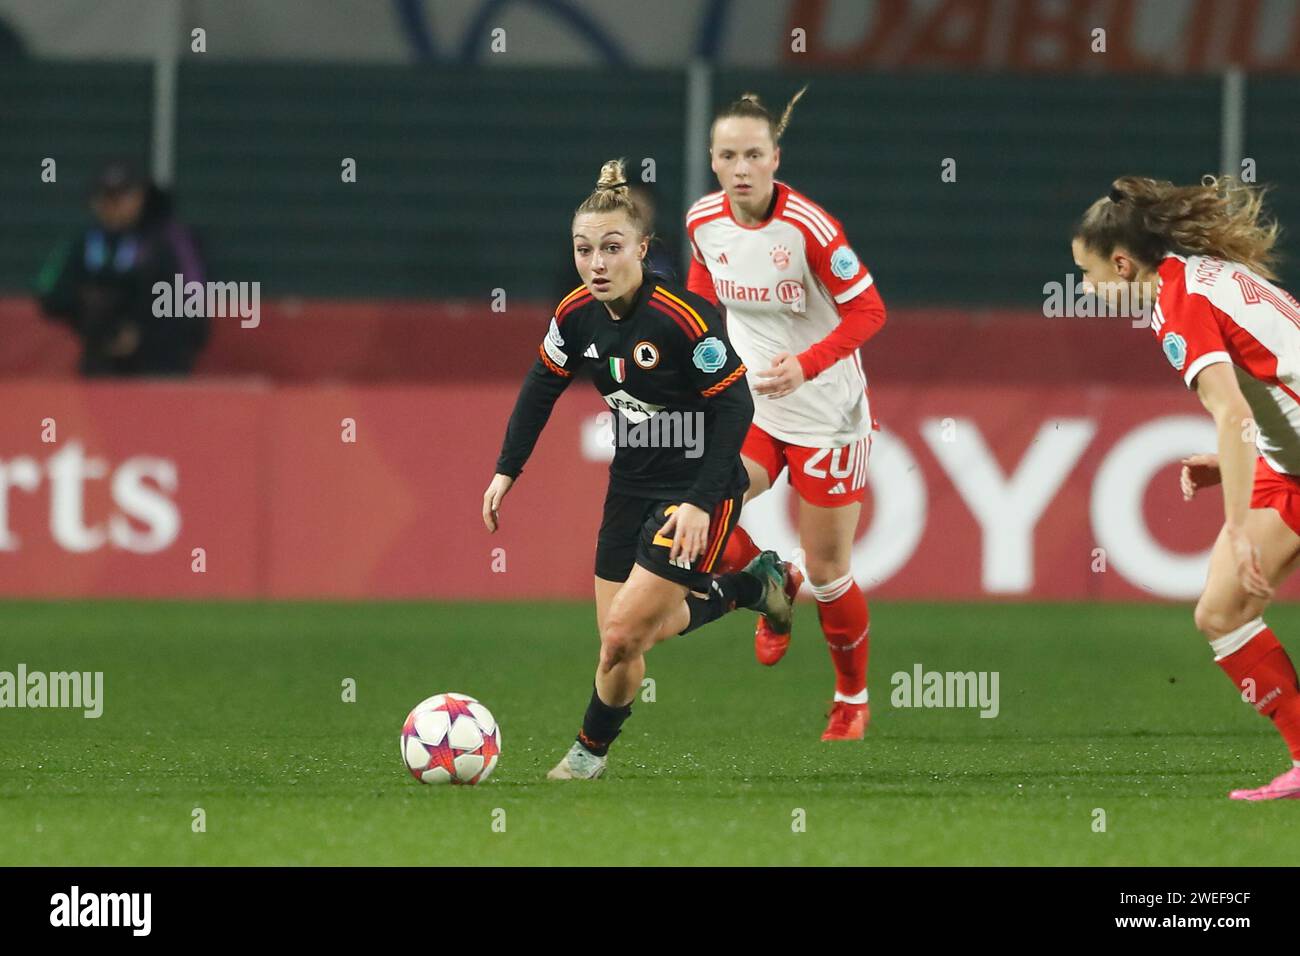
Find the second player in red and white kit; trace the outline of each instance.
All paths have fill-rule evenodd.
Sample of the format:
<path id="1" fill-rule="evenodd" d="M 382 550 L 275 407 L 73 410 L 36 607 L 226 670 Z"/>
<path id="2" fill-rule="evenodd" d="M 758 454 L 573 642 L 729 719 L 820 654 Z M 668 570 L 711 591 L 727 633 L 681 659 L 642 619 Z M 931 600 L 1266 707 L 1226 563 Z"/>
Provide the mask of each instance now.
<path id="1" fill-rule="evenodd" d="M 748 380 L 755 397 L 755 415 L 741 455 L 752 482 L 746 501 L 770 487 L 786 467 L 798 498 L 801 548 L 836 675 L 836 691 L 824 740 L 861 739 L 869 718 L 867 680 L 869 618 L 866 600 L 852 574 L 851 555 L 865 488 L 873 421 L 859 348 L 885 322 L 885 309 L 872 277 L 850 244 L 839 221 L 818 204 L 774 177 L 780 162 L 779 142 L 800 90 L 778 120 L 750 93 L 719 111 L 711 127 L 710 158 L 722 189 L 697 201 L 685 217 L 693 254 L 687 288 L 726 308 L 728 335 L 749 370 Z M 755 650 L 761 663 L 776 664 L 788 647 L 789 635 L 775 633 L 760 619 Z M 760 551 L 742 528 L 735 529 L 724 556 L 725 566 L 742 567 Z"/>
<path id="2" fill-rule="evenodd" d="M 1292 767 L 1265 786 L 1231 791 L 1233 800 L 1300 799 L 1300 684 L 1291 658 L 1262 618 L 1276 588 L 1300 563 L 1300 303 L 1271 281 L 1277 227 L 1261 220 L 1260 193 L 1231 180 L 1209 177 L 1199 186 L 1183 186 L 1141 177 L 1124 177 L 1114 182 L 1110 195 L 1092 204 L 1075 230 L 1073 253 L 1088 286 L 1128 285 L 1130 298 L 1150 304 L 1151 328 L 1171 366 L 1215 418 L 1218 454 L 1197 455 L 1183 461 L 1181 489 L 1189 500 L 1199 489 L 1222 481 L 1225 521 L 1212 551 L 1206 585 L 1195 611 L 1195 625 L 1208 640 L 1217 662 L 1252 706 L 1271 720 L 1291 751 Z"/>

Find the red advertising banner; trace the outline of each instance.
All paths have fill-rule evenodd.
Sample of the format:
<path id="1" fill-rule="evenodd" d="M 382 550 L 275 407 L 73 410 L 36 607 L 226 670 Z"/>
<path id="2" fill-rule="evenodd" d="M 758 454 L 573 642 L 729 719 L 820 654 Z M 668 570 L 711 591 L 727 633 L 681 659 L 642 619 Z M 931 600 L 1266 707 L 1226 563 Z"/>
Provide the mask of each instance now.
<path id="1" fill-rule="evenodd" d="M 0 594 L 39 596 L 144 595 L 161 597 L 252 596 L 260 591 L 258 512 L 264 494 L 263 417 L 269 393 L 257 387 L 134 385 L 17 384 L 0 388 Z M 192 561 L 206 562 L 204 572 L 191 572 Z"/>
<path id="2" fill-rule="evenodd" d="M 494 313 L 484 302 L 267 299 L 257 328 L 243 328 L 238 320 L 217 320 L 195 370 L 202 377 L 247 378 L 283 383 L 445 384 L 497 380 L 514 384 L 532 360 L 552 314 L 555 302 L 516 302 L 508 313 Z M 1110 317 L 1045 317 L 1042 309 L 891 308 L 886 325 L 863 349 L 864 364 L 874 385 L 917 379 L 981 385 L 992 381 L 1037 384 L 1083 381 L 1142 384 L 1165 381 L 1169 368 L 1158 346 L 1135 347 L 1145 333 Z M 30 298 L 0 297 L 0 333 L 6 344 L 0 352 L 0 379 L 76 379 L 78 345 L 67 328 L 42 318 Z"/>
<path id="3" fill-rule="evenodd" d="M 88 596 L 330 598 L 518 598 L 590 596 L 595 536 L 605 487 L 610 413 L 593 390 L 578 382 L 561 401 L 532 459 L 503 504 L 499 533 L 489 536 L 480 522 L 481 503 L 515 394 L 514 384 L 336 388 L 205 384 L 20 384 L 0 384 L 0 594 L 7 596 Z M 873 391 L 873 406 L 882 425 L 870 453 L 870 499 L 859 528 L 854 571 L 870 594 L 903 598 L 1191 599 L 1198 593 L 1222 508 L 1217 490 L 1184 504 L 1177 488 L 1178 458 L 1214 447 L 1213 423 L 1173 379 L 1164 387 L 1016 385 L 902 386 Z M 742 521 L 761 545 L 793 554 L 799 537 L 785 478 L 746 508 Z"/>

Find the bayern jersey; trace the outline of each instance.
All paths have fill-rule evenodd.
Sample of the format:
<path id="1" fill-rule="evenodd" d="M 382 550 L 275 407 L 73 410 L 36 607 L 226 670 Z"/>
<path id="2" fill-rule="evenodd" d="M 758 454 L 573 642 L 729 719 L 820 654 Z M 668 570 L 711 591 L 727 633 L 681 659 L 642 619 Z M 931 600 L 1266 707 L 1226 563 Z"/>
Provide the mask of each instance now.
<path id="1" fill-rule="evenodd" d="M 874 278 L 859 261 L 835 218 L 779 180 L 774 185 L 776 200 L 771 216 L 758 227 L 743 226 L 732 215 L 728 198 L 722 190 L 703 197 L 688 212 L 686 222 L 694 258 L 708 271 L 718 302 L 726 307 L 728 336 L 747 367 L 751 391 L 759 381 L 756 371 L 770 368 L 774 357 L 783 352 L 797 355 L 829 335 L 841 321 L 836 305 L 846 303 L 870 288 Z M 841 447 L 867 437 L 873 427 L 861 359 L 855 350 L 786 396 L 773 399 L 754 393 L 754 424 L 782 441 L 806 447 Z"/>
<path id="2" fill-rule="evenodd" d="M 1191 389 L 1200 370 L 1217 363 L 1230 363 L 1256 422 L 1256 449 L 1273 470 L 1300 476 L 1300 305 L 1292 296 L 1244 265 L 1211 257 L 1168 255 L 1158 268 L 1157 300 L 1152 315 L 1152 327 L 1167 358 Z"/>

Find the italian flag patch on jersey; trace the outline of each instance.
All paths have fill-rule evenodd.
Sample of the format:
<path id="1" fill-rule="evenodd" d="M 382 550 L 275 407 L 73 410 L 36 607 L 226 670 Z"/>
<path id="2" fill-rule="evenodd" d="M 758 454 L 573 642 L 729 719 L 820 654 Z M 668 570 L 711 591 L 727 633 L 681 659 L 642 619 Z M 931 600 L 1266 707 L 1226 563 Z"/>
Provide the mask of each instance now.
<path id="1" fill-rule="evenodd" d="M 623 383 L 625 379 L 625 360 L 622 358 L 616 358 L 610 357 L 609 362 L 610 372 L 614 380 L 618 383 Z"/>

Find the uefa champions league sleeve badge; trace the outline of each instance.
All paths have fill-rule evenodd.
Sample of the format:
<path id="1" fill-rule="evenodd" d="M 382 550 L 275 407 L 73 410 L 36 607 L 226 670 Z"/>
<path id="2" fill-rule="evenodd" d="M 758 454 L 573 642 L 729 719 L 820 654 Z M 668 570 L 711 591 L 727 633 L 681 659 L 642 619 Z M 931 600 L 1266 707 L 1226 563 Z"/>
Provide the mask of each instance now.
<path id="1" fill-rule="evenodd" d="M 832 254 L 830 264 L 832 274 L 843 281 L 849 279 L 857 274 L 860 268 L 859 260 L 855 253 L 848 245 L 837 248 Z"/>
<path id="2" fill-rule="evenodd" d="M 727 352 L 724 344 L 716 337 L 711 336 L 696 344 L 692 358 L 693 364 L 702 371 L 708 374 L 714 373 L 723 367 L 727 360 Z"/>
<path id="3" fill-rule="evenodd" d="M 1176 370 L 1182 371 L 1186 362 L 1187 348 L 1185 339 L 1176 333 L 1168 332 L 1162 340 L 1162 348 L 1167 358 Z"/>

